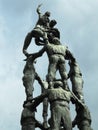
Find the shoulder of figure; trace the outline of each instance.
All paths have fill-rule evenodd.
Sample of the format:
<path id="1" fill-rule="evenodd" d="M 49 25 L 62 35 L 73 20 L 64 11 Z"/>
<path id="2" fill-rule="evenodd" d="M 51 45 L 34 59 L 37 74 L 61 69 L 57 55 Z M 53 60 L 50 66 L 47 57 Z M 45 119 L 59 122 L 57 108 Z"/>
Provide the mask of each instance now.
<path id="1" fill-rule="evenodd" d="M 68 46 L 64 44 L 63 43 L 63 47 L 67 50 L 68 50 Z"/>

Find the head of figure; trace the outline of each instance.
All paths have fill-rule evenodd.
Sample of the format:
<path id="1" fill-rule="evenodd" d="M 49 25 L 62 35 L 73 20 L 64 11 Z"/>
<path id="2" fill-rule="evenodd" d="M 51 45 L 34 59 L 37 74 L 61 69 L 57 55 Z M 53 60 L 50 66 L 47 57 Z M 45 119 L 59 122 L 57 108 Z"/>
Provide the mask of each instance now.
<path id="1" fill-rule="evenodd" d="M 54 88 L 61 88 L 59 87 L 63 88 L 63 84 L 62 81 L 55 81 L 54 84 Z"/>
<path id="2" fill-rule="evenodd" d="M 53 39 L 53 44 L 58 45 L 60 45 L 61 44 L 59 38 L 55 37 Z"/>
<path id="3" fill-rule="evenodd" d="M 50 27 L 54 27 L 57 23 L 56 20 L 51 20 L 49 24 Z"/>
<path id="4" fill-rule="evenodd" d="M 44 13 L 46 14 L 45 15 L 48 17 L 50 17 L 50 12 L 48 11 Z"/>

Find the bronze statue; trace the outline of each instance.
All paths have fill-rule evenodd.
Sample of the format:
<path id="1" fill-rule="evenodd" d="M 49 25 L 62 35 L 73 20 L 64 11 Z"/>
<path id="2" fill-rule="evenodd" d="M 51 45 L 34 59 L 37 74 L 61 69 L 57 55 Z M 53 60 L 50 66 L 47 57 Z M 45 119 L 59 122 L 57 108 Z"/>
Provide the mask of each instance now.
<path id="1" fill-rule="evenodd" d="M 26 60 L 26 64 L 23 71 L 24 74 L 22 80 L 23 78 L 23 84 L 25 88 L 26 96 L 26 101 L 24 101 L 22 114 L 21 117 L 21 122 L 22 130 L 35 130 L 36 126 L 43 130 L 72 130 L 72 127 L 77 126 L 79 130 L 92 130 L 91 125 L 91 116 L 88 108 L 85 104 L 83 92 L 83 80 L 81 71 L 79 65 L 76 60 L 72 53 L 69 51 L 68 47 L 61 44 L 60 39 L 60 33 L 58 29 L 54 27 L 57 23 L 55 19 L 50 20 L 50 12 L 46 11 L 43 15 L 40 10 L 41 5 L 38 5 L 37 11 L 39 18 L 33 30 L 27 34 L 27 35 L 24 42 L 23 48 L 23 52 L 26 57 L 25 62 Z M 49 60 L 48 71 L 46 77 L 46 81 L 43 81 L 37 73 L 35 68 L 34 65 L 36 58 L 37 58 L 42 56 L 44 52 L 46 52 Z M 43 46 L 41 50 L 36 53 L 31 53 L 29 54 L 27 50 L 31 42 L 32 38 L 36 39 L 35 40 L 35 44 L 39 46 L 39 44 Z M 43 114 L 42 112 L 43 119 L 43 123 L 41 123 L 35 118 L 35 114 L 36 108 L 43 100 Z M 34 81 L 37 80 L 42 89 L 42 93 L 40 96 L 34 97 L 33 98 L 34 88 Z M 75 103 L 76 112 L 76 116 L 73 122 L 72 122 L 70 113 L 69 104 L 71 100 L 74 105 Z M 66 66 L 66 60 L 69 60 L 69 64 L 70 68 L 69 72 L 67 75 Z M 69 77 L 72 85 L 72 93 L 70 90 L 67 81 Z M 50 103 L 50 108 L 51 114 L 50 119 L 46 118 L 48 117 L 48 103 Z M 60 80 L 56 78 L 56 73 L 58 70 L 61 77 L 61 79 Z M 47 83 L 47 87 L 45 87 L 45 83 Z"/>

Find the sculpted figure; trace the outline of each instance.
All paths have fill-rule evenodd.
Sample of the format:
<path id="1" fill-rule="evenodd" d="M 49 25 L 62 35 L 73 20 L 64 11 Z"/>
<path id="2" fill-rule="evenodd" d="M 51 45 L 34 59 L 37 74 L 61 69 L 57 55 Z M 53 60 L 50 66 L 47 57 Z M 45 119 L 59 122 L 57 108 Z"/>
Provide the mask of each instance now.
<path id="1" fill-rule="evenodd" d="M 50 20 L 49 21 L 50 14 L 51 13 L 47 11 L 47 13 L 46 11 L 44 15 L 42 15 L 40 11 L 40 6 L 42 5 L 39 5 L 37 9 L 37 11 L 39 18 L 33 30 L 27 34 L 27 35 L 25 39 L 23 48 L 23 52 L 27 57 L 28 55 L 27 49 L 29 45 L 30 44 L 33 37 L 35 38 L 35 43 L 38 45 L 43 45 L 44 44 L 45 36 L 46 38 L 47 33 L 46 33 L 49 28 L 49 24 Z M 44 39 L 44 40 L 41 40 L 40 37 Z"/>
<path id="2" fill-rule="evenodd" d="M 65 58 L 67 57 L 72 60 L 76 60 L 75 59 L 71 53 L 66 46 L 61 45 L 60 41 L 59 39 L 55 37 L 54 39 L 53 37 L 53 43 L 49 43 L 48 39 L 47 42 L 44 46 L 42 50 L 39 52 L 42 52 L 43 55 L 43 52 L 46 52 L 48 56 L 49 60 L 48 72 L 47 76 L 47 80 L 49 84 L 49 87 L 52 87 L 53 86 L 52 83 L 55 79 L 56 73 L 58 69 L 62 79 L 63 83 L 64 81 L 64 86 L 66 89 L 67 85 L 67 76 L 65 62 Z"/>
<path id="3" fill-rule="evenodd" d="M 74 61 L 69 61 L 70 69 L 68 76 L 68 78 L 69 76 L 72 84 L 72 89 L 73 93 L 77 96 L 75 97 L 79 97 L 77 98 L 80 99 L 82 103 L 86 102 L 84 101 L 83 88 L 83 80 L 81 71 L 79 65 L 76 60 Z M 73 128 L 76 124 L 78 126 L 79 130 L 92 130 L 91 125 L 91 117 L 90 112 L 88 108 L 84 103 L 84 105 L 78 104 L 75 105 L 76 109 L 76 117 L 73 122 Z"/>
<path id="4" fill-rule="evenodd" d="M 41 79 L 38 74 L 37 74 L 35 70 L 34 63 L 36 62 L 35 59 L 38 55 L 37 54 L 36 52 L 35 54 L 33 54 L 29 57 L 27 59 L 26 64 L 23 71 L 24 75 L 22 79 L 23 79 L 23 84 L 25 88 L 26 96 L 26 100 L 23 105 L 24 107 L 26 103 L 27 104 L 31 104 L 31 101 L 33 97 L 34 86 L 32 85 L 34 85 L 34 81 L 37 80 L 41 86 L 42 92 L 42 93 L 48 88 L 45 88 L 46 84 L 45 86 L 45 81 L 41 80 Z M 48 106 L 48 102 L 46 97 L 43 101 L 43 115 L 42 113 L 43 117 L 43 127 L 46 128 L 47 128 L 47 118 L 48 114 L 47 112 Z"/>
<path id="5" fill-rule="evenodd" d="M 22 79 L 23 80 L 23 84 L 25 88 L 26 96 L 26 100 L 27 102 L 31 100 L 32 100 L 33 96 L 34 87 L 33 84 L 34 86 L 34 81 L 37 80 L 41 86 L 42 87 L 44 87 L 43 81 L 41 79 L 37 73 L 36 73 L 34 65 L 35 61 L 35 60 L 38 56 L 36 52 L 35 54 L 31 54 L 33 55 L 27 58 L 26 64 L 23 71 L 24 75 Z"/>
<path id="6" fill-rule="evenodd" d="M 72 85 L 72 90 L 77 97 L 83 102 L 84 102 L 83 88 L 83 80 L 81 71 L 79 65 L 76 60 L 72 61 L 69 61 L 70 70 L 68 76 L 70 78 Z"/>
<path id="7" fill-rule="evenodd" d="M 85 104 L 84 106 L 80 104 L 77 104 L 76 107 L 76 112 L 77 114 L 73 122 L 72 121 L 73 128 L 76 124 L 79 129 L 80 130 L 93 130 L 91 127 L 91 117 L 90 112 L 87 106 Z"/>
<path id="8" fill-rule="evenodd" d="M 50 18 L 49 20 L 50 14 L 51 13 L 47 11 L 47 13 L 46 11 L 44 15 L 43 16 L 40 10 L 40 6 L 42 5 L 39 5 L 37 9 L 37 12 L 39 16 L 38 22 L 37 22 L 35 27 L 32 32 L 33 34 L 36 38 L 35 39 L 35 43 L 38 45 L 41 45 L 42 42 L 43 45 L 43 40 L 40 39 L 41 36 L 45 41 L 45 37 L 47 36 L 44 36 L 48 34 L 46 33 L 49 28 Z M 40 44 L 39 44 L 39 43 L 40 43 Z"/>
<path id="9" fill-rule="evenodd" d="M 63 87 L 63 83 L 59 81 L 56 81 L 54 84 L 53 88 L 47 90 L 46 92 L 35 98 L 34 99 L 34 100 L 31 106 L 28 106 L 31 110 L 32 111 L 42 102 L 45 97 L 49 97 L 48 98 L 50 105 L 51 114 L 50 129 L 53 130 L 59 130 L 61 123 L 62 123 L 63 128 L 64 126 L 64 130 L 72 130 L 72 124 L 70 114 L 69 106 L 69 102 L 72 100 L 74 100 L 73 96 L 72 95 L 69 90 L 64 90 Z"/>

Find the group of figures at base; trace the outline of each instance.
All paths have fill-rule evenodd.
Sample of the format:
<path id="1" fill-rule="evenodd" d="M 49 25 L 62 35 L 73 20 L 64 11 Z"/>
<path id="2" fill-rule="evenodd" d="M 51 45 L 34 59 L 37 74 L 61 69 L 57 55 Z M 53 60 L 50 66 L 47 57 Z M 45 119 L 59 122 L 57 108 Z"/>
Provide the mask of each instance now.
<path id="1" fill-rule="evenodd" d="M 85 103 L 83 93 L 83 83 L 82 74 L 80 70 L 80 68 L 76 60 L 76 59 L 70 51 L 67 46 L 61 44 L 60 39 L 60 33 L 58 29 L 54 27 L 57 23 L 56 20 L 50 20 L 50 12 L 47 11 L 43 16 L 40 10 L 40 4 L 37 9 L 37 12 L 39 17 L 38 21 L 36 25 L 32 31 L 28 33 L 25 39 L 23 47 L 23 53 L 24 53 L 26 57 L 25 62 L 26 60 L 26 64 L 23 71 L 24 76 L 23 77 L 23 84 L 25 88 L 26 98 L 26 99 L 23 104 L 23 110 L 21 116 L 21 122 L 22 130 L 35 130 L 37 127 L 43 130 L 70 130 L 77 125 L 78 129 L 81 130 L 92 130 L 91 125 L 91 118 L 89 110 L 86 104 Z M 37 58 L 42 56 L 45 51 L 47 55 L 49 60 L 48 71 L 44 81 L 41 78 L 36 71 L 36 70 L 34 66 L 35 63 Z M 41 50 L 35 53 L 29 54 L 27 51 L 32 39 L 33 37 L 37 46 L 42 46 Z M 35 116 L 35 114 L 37 107 L 42 101 L 43 103 L 43 110 L 42 114 L 43 118 L 43 122 L 38 121 Z M 42 92 L 40 96 L 35 97 L 33 96 L 34 90 L 34 82 L 36 79 L 41 87 Z M 72 121 L 71 119 L 69 103 L 71 102 L 75 105 L 76 115 L 75 119 Z M 67 59 L 70 69 L 68 73 L 67 73 L 66 69 L 66 65 L 65 63 Z M 57 79 L 56 77 L 56 73 L 58 70 L 61 77 L 61 79 Z M 68 79 L 70 79 L 72 86 L 72 92 L 70 89 L 68 83 Z M 48 104 L 50 104 L 50 117 L 48 120 Z"/>

